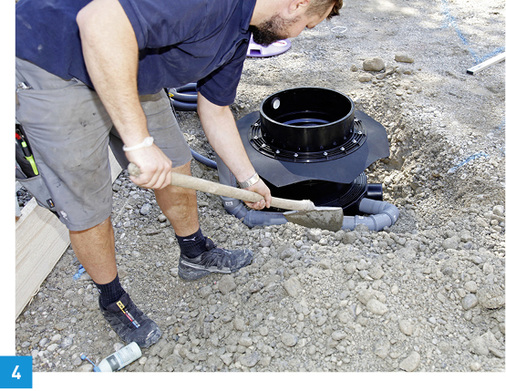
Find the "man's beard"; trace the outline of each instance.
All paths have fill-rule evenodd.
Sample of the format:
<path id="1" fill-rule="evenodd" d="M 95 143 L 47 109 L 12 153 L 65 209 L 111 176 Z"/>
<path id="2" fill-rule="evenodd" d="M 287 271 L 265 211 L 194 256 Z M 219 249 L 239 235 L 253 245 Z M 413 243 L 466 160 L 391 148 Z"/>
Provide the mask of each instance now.
<path id="1" fill-rule="evenodd" d="M 263 22 L 258 26 L 250 26 L 250 30 L 252 33 L 254 42 L 263 46 L 268 46 L 273 43 L 280 40 L 288 38 L 286 31 L 289 26 L 298 21 L 298 19 L 291 21 L 287 21 L 283 19 L 278 15 L 274 15 L 272 18 L 267 21 Z"/>

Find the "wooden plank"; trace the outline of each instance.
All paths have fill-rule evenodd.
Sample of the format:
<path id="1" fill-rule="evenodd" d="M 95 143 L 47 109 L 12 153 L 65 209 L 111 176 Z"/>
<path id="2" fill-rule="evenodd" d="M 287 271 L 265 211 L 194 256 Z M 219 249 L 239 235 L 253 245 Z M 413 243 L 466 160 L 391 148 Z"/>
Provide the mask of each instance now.
<path id="1" fill-rule="evenodd" d="M 53 213 L 37 204 L 33 197 L 22 210 L 19 218 L 16 223 L 16 319 L 39 289 L 41 285 L 66 250 L 70 243 L 68 229 Z M 111 151 L 109 153 L 112 182 L 116 179 L 122 170 Z"/>
<path id="2" fill-rule="evenodd" d="M 21 216 L 16 224 L 16 317 L 19 315 L 37 291 L 42 283 L 65 251 L 70 243 L 68 231 L 65 225 L 61 223 L 55 215 L 48 210 L 39 206 L 34 198 L 21 210 Z"/>

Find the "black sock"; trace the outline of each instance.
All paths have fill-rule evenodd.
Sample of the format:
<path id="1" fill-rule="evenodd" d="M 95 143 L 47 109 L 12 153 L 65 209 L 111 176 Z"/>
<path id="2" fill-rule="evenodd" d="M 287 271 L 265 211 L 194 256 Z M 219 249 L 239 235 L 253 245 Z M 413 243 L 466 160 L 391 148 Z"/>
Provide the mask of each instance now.
<path id="1" fill-rule="evenodd" d="M 98 289 L 100 294 L 100 303 L 103 307 L 107 307 L 110 304 L 118 301 L 125 292 L 122 287 L 120 283 L 118 275 L 117 275 L 114 280 L 107 284 L 100 284 L 94 283 Z"/>
<path id="2" fill-rule="evenodd" d="M 200 228 L 197 232 L 191 235 L 185 237 L 181 237 L 176 235 L 182 254 L 190 258 L 196 257 L 205 251 L 206 251 L 206 239 L 203 235 Z"/>

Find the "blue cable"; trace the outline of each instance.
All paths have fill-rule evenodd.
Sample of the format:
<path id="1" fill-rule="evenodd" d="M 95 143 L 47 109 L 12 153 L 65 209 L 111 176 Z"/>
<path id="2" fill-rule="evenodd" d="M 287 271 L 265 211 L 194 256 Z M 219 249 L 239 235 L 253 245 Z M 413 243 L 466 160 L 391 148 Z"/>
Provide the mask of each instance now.
<path id="1" fill-rule="evenodd" d="M 90 359 L 84 354 L 84 353 L 80 355 L 81 360 L 85 360 L 91 363 L 94 369 L 94 372 L 101 372 L 100 368 Z"/>
<path id="2" fill-rule="evenodd" d="M 468 163 L 473 160 L 477 159 L 481 157 L 487 158 L 490 156 L 489 155 L 483 152 L 477 152 L 479 153 L 475 153 L 453 167 L 448 170 L 448 173 L 454 173 L 462 166 Z"/>

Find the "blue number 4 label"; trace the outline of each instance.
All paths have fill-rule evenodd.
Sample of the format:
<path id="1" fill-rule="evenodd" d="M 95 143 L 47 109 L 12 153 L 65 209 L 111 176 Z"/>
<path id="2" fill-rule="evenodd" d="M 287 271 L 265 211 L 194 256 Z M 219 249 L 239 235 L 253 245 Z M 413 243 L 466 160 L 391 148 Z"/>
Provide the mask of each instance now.
<path id="1" fill-rule="evenodd" d="M 28 356 L 0 356 L 0 389 L 5 388 L 32 388 L 32 376 L 33 372 L 32 361 L 32 357 Z"/>

